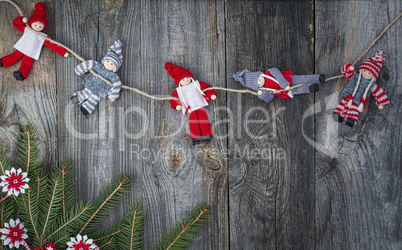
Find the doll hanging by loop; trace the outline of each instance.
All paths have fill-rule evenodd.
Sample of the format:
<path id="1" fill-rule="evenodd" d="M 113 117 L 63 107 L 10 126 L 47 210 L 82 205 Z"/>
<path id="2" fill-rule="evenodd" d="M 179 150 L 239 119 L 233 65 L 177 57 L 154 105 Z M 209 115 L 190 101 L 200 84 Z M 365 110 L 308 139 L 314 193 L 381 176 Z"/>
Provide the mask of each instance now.
<path id="1" fill-rule="evenodd" d="M 341 69 L 343 75 L 350 80 L 347 85 L 341 93 L 342 100 L 336 108 L 334 113 L 338 114 L 338 122 L 342 122 L 345 120 L 346 125 L 352 127 L 357 124 L 360 112 L 366 111 L 366 104 L 369 99 L 371 93 L 374 96 L 379 109 L 383 109 L 384 106 L 389 104 L 389 100 L 383 89 L 376 84 L 375 83 L 378 77 L 383 64 L 385 57 L 381 50 L 376 53 L 375 57 L 369 58 L 360 65 L 359 73 L 356 73 L 354 66 L 350 63 L 344 64 Z"/>
<path id="2" fill-rule="evenodd" d="M 86 61 L 80 64 L 75 68 L 75 72 L 79 75 L 82 75 L 91 69 L 96 73 L 112 83 L 112 87 L 104 81 L 91 73 L 86 77 L 82 83 L 85 87 L 83 90 L 75 92 L 71 98 L 74 104 L 78 104 L 82 113 L 86 116 L 93 113 L 101 98 L 108 98 L 112 102 L 116 100 L 119 96 L 122 84 L 120 79 L 117 73 L 123 62 L 122 49 L 123 43 L 118 39 L 108 50 L 105 56 L 102 58 L 101 63 L 91 60 Z"/>
<path id="3" fill-rule="evenodd" d="M 202 91 L 212 87 L 206 83 L 196 80 L 191 72 L 184 68 L 178 66 L 168 62 L 165 64 L 165 68 L 171 77 L 175 79 L 177 86 L 178 86 L 171 96 L 179 99 L 177 100 L 170 100 L 170 102 L 172 109 L 182 110 L 183 114 L 189 114 L 190 136 L 193 142 L 193 145 L 202 143 L 203 142 L 209 143 L 211 141 L 213 133 L 204 107 L 208 106 L 209 100 L 216 100 L 217 93 L 213 90 Z"/>
<path id="4" fill-rule="evenodd" d="M 46 46 L 60 55 L 66 57 L 69 55 L 67 50 L 55 44 L 34 32 L 38 32 L 47 38 L 47 34 L 41 32 L 47 28 L 47 20 L 46 5 L 40 2 L 35 4 L 35 9 L 29 20 L 25 17 L 21 16 L 17 17 L 13 22 L 15 28 L 24 33 L 18 42 L 14 45 L 15 51 L 11 54 L 0 58 L 0 66 L 5 68 L 13 65 L 22 58 L 21 67 L 13 73 L 16 80 L 24 81 L 28 77 L 33 64 L 33 60 L 38 60 L 40 56 L 41 50 L 44 44 Z M 33 31 L 26 26 L 26 22 L 34 30 Z"/>
<path id="5" fill-rule="evenodd" d="M 318 85 L 325 83 L 325 75 L 321 74 L 305 75 L 294 75 L 292 71 L 280 71 L 276 68 L 270 68 L 264 73 L 260 71 L 252 72 L 247 69 L 238 72 L 233 75 L 234 79 L 240 82 L 243 86 L 258 92 L 258 98 L 266 102 L 270 102 L 276 97 L 286 99 L 293 98 L 294 95 L 309 93 L 314 93 L 319 90 Z"/>

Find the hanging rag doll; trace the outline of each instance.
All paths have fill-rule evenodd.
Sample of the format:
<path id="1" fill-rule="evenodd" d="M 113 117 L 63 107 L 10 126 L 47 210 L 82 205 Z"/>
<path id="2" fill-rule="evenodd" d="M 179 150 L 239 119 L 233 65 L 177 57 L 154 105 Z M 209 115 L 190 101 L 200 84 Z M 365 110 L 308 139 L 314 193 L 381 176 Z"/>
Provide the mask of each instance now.
<path id="1" fill-rule="evenodd" d="M 270 68 L 264 73 L 260 71 L 252 72 L 247 69 L 238 72 L 233 75 L 234 79 L 240 82 L 243 86 L 256 91 L 260 99 L 266 102 L 270 102 L 275 97 L 286 99 L 293 98 L 294 95 L 309 93 L 314 93 L 319 90 L 318 85 L 320 83 L 325 83 L 325 75 L 314 74 L 312 75 L 293 75 L 293 71 L 280 71 L 276 68 Z M 291 89 L 289 88 L 295 85 L 295 88 Z"/>
<path id="2" fill-rule="evenodd" d="M 33 60 L 38 60 L 40 56 L 41 50 L 44 44 L 46 46 L 60 55 L 66 57 L 69 55 L 67 50 L 55 44 L 32 31 L 26 26 L 27 18 L 21 16 L 16 18 L 13 22 L 15 28 L 24 33 L 18 42 L 14 45 L 15 51 L 11 54 L 0 58 L 0 67 L 8 67 L 14 64 L 22 58 L 21 66 L 17 72 L 16 70 L 13 74 L 16 79 L 22 81 L 27 78 L 31 70 L 33 64 Z M 35 4 L 35 8 L 33 13 L 29 20 L 28 24 L 32 29 L 46 37 L 47 37 L 47 34 L 40 32 L 47 28 L 47 20 L 46 5 L 40 2 Z"/>
<path id="3" fill-rule="evenodd" d="M 389 100 L 382 88 L 375 84 L 376 80 L 377 79 L 385 57 L 381 51 L 376 53 L 375 57 L 369 58 L 364 62 L 361 65 L 359 69 L 359 73 L 355 72 L 355 68 L 349 63 L 344 64 L 342 67 L 342 74 L 350 80 L 347 85 L 341 93 L 342 100 L 333 112 L 338 114 L 338 121 L 343 123 L 344 119 L 347 126 L 353 127 L 358 121 L 359 113 L 366 110 L 366 104 L 371 94 L 373 94 L 379 109 L 383 109 L 385 105 L 389 104 Z"/>
<path id="4" fill-rule="evenodd" d="M 210 100 L 215 100 L 218 94 L 213 90 L 208 90 L 203 93 L 203 90 L 211 87 L 211 86 L 203 82 L 194 79 L 194 77 L 192 73 L 186 69 L 168 62 L 165 64 L 165 68 L 171 77 L 175 80 L 178 87 L 176 89 L 171 96 L 180 99 L 178 100 L 170 100 L 170 102 L 172 109 L 182 110 L 183 114 L 189 114 L 190 136 L 192 139 L 194 145 L 203 142 L 209 143 L 213 134 L 204 106 L 207 106 Z"/>
<path id="5" fill-rule="evenodd" d="M 76 74 L 81 76 L 91 69 L 95 72 L 111 82 L 113 85 L 111 86 L 101 79 L 90 73 L 84 80 L 82 83 L 85 87 L 83 90 L 75 92 L 71 98 L 74 104 L 78 104 L 81 105 L 80 110 L 86 116 L 92 113 L 95 109 L 100 100 L 101 97 L 105 99 L 108 98 L 112 102 L 116 100 L 119 96 L 122 84 L 117 73 L 123 62 L 122 49 L 123 43 L 118 39 L 108 50 L 105 56 L 102 58 L 101 63 L 91 60 L 86 61 L 78 65 L 75 69 Z"/>

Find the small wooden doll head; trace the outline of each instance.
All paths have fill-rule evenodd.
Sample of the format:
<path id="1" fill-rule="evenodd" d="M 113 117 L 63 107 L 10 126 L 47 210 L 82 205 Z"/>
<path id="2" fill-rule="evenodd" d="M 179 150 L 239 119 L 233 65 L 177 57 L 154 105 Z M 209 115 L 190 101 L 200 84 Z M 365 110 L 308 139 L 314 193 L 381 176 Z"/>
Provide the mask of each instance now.
<path id="1" fill-rule="evenodd" d="M 191 82 L 191 77 L 184 77 L 184 78 L 180 80 L 179 84 L 182 86 L 186 86 L 190 84 Z"/>
<path id="2" fill-rule="evenodd" d="M 34 11 L 29 20 L 29 26 L 36 31 L 40 32 L 47 28 L 47 15 L 46 8 L 47 6 L 41 2 L 35 4 L 35 8 Z"/>

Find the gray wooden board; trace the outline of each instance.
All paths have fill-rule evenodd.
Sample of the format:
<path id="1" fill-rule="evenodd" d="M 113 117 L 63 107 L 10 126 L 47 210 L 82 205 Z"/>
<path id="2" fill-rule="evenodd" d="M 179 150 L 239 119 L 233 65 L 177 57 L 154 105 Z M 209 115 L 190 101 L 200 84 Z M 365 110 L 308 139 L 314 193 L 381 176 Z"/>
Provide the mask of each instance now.
<path id="1" fill-rule="evenodd" d="M 10 159 L 15 162 L 16 152 L 17 133 L 20 123 L 27 123 L 34 120 L 40 136 L 40 146 L 43 160 L 46 165 L 54 164 L 58 160 L 57 137 L 57 111 L 55 105 L 57 101 L 56 88 L 56 68 L 51 66 L 55 64 L 57 54 L 44 46 L 42 53 L 38 61 L 34 61 L 33 67 L 29 77 L 23 82 L 15 80 L 13 72 L 18 70 L 21 64 L 21 61 L 7 68 L 0 68 L 1 111 L 0 112 L 0 142 L 9 152 Z M 0 47 L 0 58 L 15 51 L 13 47 L 22 35 L 22 33 L 13 27 L 12 22 L 19 15 L 15 8 L 8 3 L 0 2 L 0 7 L 2 19 L 0 27 L 1 40 Z M 49 7 L 48 16 L 49 25 L 45 32 L 51 37 L 55 37 L 54 16 L 54 2 L 47 2 Z M 23 10 L 26 15 L 30 15 L 33 10 L 33 5 L 31 1 L 15 1 Z"/>
<path id="2" fill-rule="evenodd" d="M 316 122 L 316 198 L 315 217 L 316 231 L 315 236 L 317 249 L 331 248 L 398 249 L 402 248 L 400 227 L 401 223 L 401 150 L 402 137 L 400 128 L 402 121 L 401 97 L 402 87 L 400 79 L 402 67 L 398 60 L 402 58 L 401 51 L 402 26 L 400 21 L 393 26 L 386 33 L 365 56 L 373 57 L 376 51 L 382 50 L 386 56 L 377 84 L 385 90 L 391 103 L 382 110 L 378 110 L 374 97 L 369 98 L 368 111 L 360 115 L 360 124 L 351 129 L 343 124 L 336 123 L 332 114 L 335 107 L 340 101 L 339 93 L 348 82 L 344 79 L 328 83 L 316 96 L 317 103 L 315 112 Z M 334 2 L 320 1 L 316 7 L 316 71 L 325 71 L 332 75 L 339 75 L 341 64 L 348 62 L 353 63 L 387 24 L 393 20 L 402 10 L 402 1 L 338 1 Z M 366 57 L 356 64 L 357 69 Z"/>
<path id="3" fill-rule="evenodd" d="M 314 129 L 314 119 L 302 120 L 303 114 L 314 102 L 314 95 L 302 95 L 290 100 L 276 98 L 270 103 L 266 103 L 253 96 L 248 95 L 228 94 L 228 108 L 233 111 L 234 121 L 239 123 L 234 126 L 236 136 L 229 139 L 229 150 L 231 154 L 229 169 L 230 244 L 235 249 L 294 248 L 308 249 L 313 247 L 314 217 L 314 150 L 312 146 L 304 143 L 303 134 L 312 138 Z M 237 1 L 227 5 L 227 65 L 228 87 L 242 89 L 241 85 L 232 78 L 233 73 L 246 68 L 252 71 L 264 71 L 275 66 L 282 70 L 292 70 L 296 74 L 306 74 L 313 73 L 314 64 L 313 35 L 314 15 L 311 2 L 306 1 L 266 2 Z"/>
<path id="4" fill-rule="evenodd" d="M 401 249 L 400 231 L 401 177 L 401 88 L 399 83 L 401 26 L 400 21 L 370 50 L 368 57 L 381 48 L 387 56 L 379 82 L 391 99 L 391 104 L 383 110 L 377 110 L 374 100 L 369 101 L 369 111 L 361 116 L 361 124 L 352 129 L 335 122 L 331 113 L 339 101 L 339 92 L 346 83 L 345 79 L 324 84 L 317 94 L 297 96 L 291 100 L 276 99 L 268 104 L 251 95 L 218 91 L 218 99 L 206 108 L 216 137 L 210 145 L 192 146 L 188 134 L 188 122 L 182 114 L 170 108 L 169 102 L 153 101 L 124 89 L 119 98 L 113 105 L 102 99 L 93 115 L 85 118 L 70 101 L 70 95 L 83 88 L 82 77 L 76 75 L 73 68 L 80 63 L 75 57 L 63 58 L 45 47 L 28 80 L 17 82 L 11 74 L 19 67 L 0 68 L 0 143 L 8 149 L 11 160 L 15 162 L 16 136 L 20 123 L 32 122 L 38 129 L 43 159 L 46 167 L 56 163 L 58 159 L 66 159 L 74 166 L 77 195 L 77 199 L 94 200 L 113 176 L 123 173 L 133 175 L 132 190 L 106 224 L 121 218 L 125 207 L 137 200 L 143 201 L 146 211 L 145 248 L 149 249 L 198 202 L 210 202 L 213 212 L 209 224 L 195 240 L 189 249 L 352 248 Z M 253 71 L 277 67 L 282 70 L 293 70 L 295 74 L 324 73 L 328 76 L 337 75 L 343 62 L 355 60 L 387 23 L 401 11 L 401 1 L 253 1 L 115 1 L 107 0 L 85 1 L 47 1 L 49 26 L 46 31 L 50 36 L 72 48 L 87 59 L 100 60 L 115 39 L 123 40 L 124 62 L 119 74 L 124 84 L 135 87 L 154 95 L 170 95 L 177 85 L 164 68 L 164 62 L 171 61 L 190 70 L 197 79 L 215 86 L 243 89 L 231 76 L 237 71 L 247 68 Z M 0 56 L 10 53 L 21 34 L 10 23 L 19 14 L 9 4 L 0 2 L 1 28 Z M 33 5 L 31 1 L 15 0 L 25 13 L 31 14 Z"/>

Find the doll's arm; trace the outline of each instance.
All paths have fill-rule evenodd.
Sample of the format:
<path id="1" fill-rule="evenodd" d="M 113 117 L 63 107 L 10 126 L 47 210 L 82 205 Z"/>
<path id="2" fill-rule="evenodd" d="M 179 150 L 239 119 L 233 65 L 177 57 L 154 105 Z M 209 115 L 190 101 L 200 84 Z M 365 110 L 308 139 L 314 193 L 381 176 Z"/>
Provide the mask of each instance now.
<path id="1" fill-rule="evenodd" d="M 23 23 L 23 19 L 24 17 L 22 16 L 20 16 L 16 18 L 13 21 L 13 26 L 17 29 L 22 32 L 24 32 L 24 31 L 26 27 L 24 21 Z"/>
<path id="2" fill-rule="evenodd" d="M 274 97 L 271 93 L 268 92 L 270 91 L 264 90 L 260 90 L 257 92 L 261 93 L 262 93 L 262 94 L 258 96 L 258 98 L 268 103 L 272 101 Z"/>
<path id="3" fill-rule="evenodd" d="M 115 100 L 119 97 L 119 95 L 121 88 L 122 84 L 120 78 L 118 77 L 116 77 L 112 83 L 113 85 L 111 89 L 110 89 L 108 94 L 108 98 L 114 101 Z"/>
<path id="4" fill-rule="evenodd" d="M 277 81 L 278 79 L 278 83 L 282 89 L 287 88 L 285 87 L 290 85 L 290 84 L 284 77 L 280 71 L 276 68 L 270 68 L 268 70 Z"/>
<path id="5" fill-rule="evenodd" d="M 389 104 L 390 103 L 389 99 L 386 94 L 382 88 L 375 84 L 373 88 L 372 94 L 375 96 L 376 102 L 380 109 L 380 106 L 384 106 Z"/>
<path id="6" fill-rule="evenodd" d="M 344 75 L 346 78 L 351 79 L 355 73 L 355 70 L 352 64 L 350 63 L 347 63 L 343 64 L 343 65 L 341 69 L 342 75 Z"/>
<path id="7" fill-rule="evenodd" d="M 77 66 L 76 66 L 75 70 L 76 74 L 81 76 L 81 75 L 85 74 L 88 70 L 92 69 L 97 63 L 96 61 L 92 60 L 88 60 L 84 62 L 83 62 Z"/>
<path id="8" fill-rule="evenodd" d="M 177 110 L 182 109 L 177 107 L 181 107 L 181 102 L 178 100 L 170 100 L 170 104 L 172 109 L 176 109 Z M 171 95 L 171 97 L 175 97 L 175 98 L 179 99 L 179 98 L 177 90 L 175 90 Z"/>
<path id="9" fill-rule="evenodd" d="M 44 45 L 48 47 L 50 49 L 57 53 L 61 56 L 67 57 L 68 55 L 68 51 L 62 47 L 58 45 L 54 44 L 54 43 L 48 40 L 45 40 Z"/>
<path id="10" fill-rule="evenodd" d="M 217 92 L 215 90 L 211 89 L 212 90 L 208 90 L 204 92 L 207 97 L 213 100 L 216 99 L 217 95 Z M 208 89 L 206 88 L 210 88 L 212 87 L 208 84 L 204 82 L 199 81 L 200 86 L 201 90 Z M 211 97 L 214 96 L 215 96 L 215 98 Z"/>

